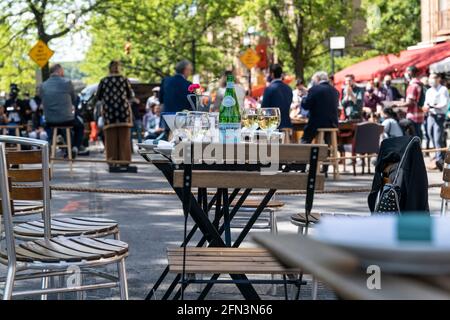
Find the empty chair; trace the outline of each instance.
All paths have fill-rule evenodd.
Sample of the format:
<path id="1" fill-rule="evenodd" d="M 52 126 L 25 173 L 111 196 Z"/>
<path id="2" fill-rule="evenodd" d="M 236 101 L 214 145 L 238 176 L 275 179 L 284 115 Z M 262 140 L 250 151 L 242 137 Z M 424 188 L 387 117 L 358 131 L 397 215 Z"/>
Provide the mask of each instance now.
<path id="1" fill-rule="evenodd" d="M 351 148 L 352 156 L 356 157 L 355 156 L 360 154 L 365 155 L 377 154 L 379 152 L 380 144 L 380 138 L 383 132 L 383 126 L 373 122 L 364 122 L 366 123 L 357 124 L 355 129 L 355 133 Z M 362 174 L 366 173 L 365 172 L 365 165 L 366 159 L 362 157 Z M 353 170 L 355 176 L 356 174 L 356 159 L 353 159 Z M 367 158 L 368 168 L 368 172 L 371 173 L 370 166 L 370 162 L 371 158 L 369 157 Z"/>
<path id="2" fill-rule="evenodd" d="M 33 206 L 36 213 L 41 213 L 45 212 L 44 216 L 51 217 L 49 163 L 48 154 L 48 143 L 44 141 L 32 139 L 6 136 L 0 136 L 0 142 L 14 144 L 30 146 L 34 148 L 38 148 L 41 150 L 19 151 L 7 151 L 6 155 L 8 168 L 8 175 L 11 181 L 11 197 L 14 201 L 13 203 L 14 213 L 25 211 L 27 202 L 29 207 L 27 214 L 32 212 Z M 119 229 L 116 221 L 108 219 L 93 217 L 59 217 L 51 219 L 51 236 L 74 236 L 101 237 L 112 236 L 119 240 Z M 41 219 L 34 221 L 29 221 L 22 223 L 16 225 L 14 229 L 17 237 L 24 239 L 35 239 L 44 237 L 44 229 L 45 221 Z M 16 205 L 19 202 L 21 206 Z"/>
<path id="3" fill-rule="evenodd" d="M 125 259 L 128 254 L 128 245 L 118 240 L 108 239 L 92 239 L 84 237 L 50 237 L 50 218 L 44 209 L 44 220 L 45 237 L 39 240 L 19 242 L 15 239 L 8 176 L 8 171 L 4 143 L 0 143 L 0 185 L 2 212 L 5 236 L 1 239 L 0 263 L 8 267 L 4 288 L 0 293 L 5 301 L 17 296 L 55 293 L 74 292 L 104 288 L 110 288 L 119 286 L 122 299 L 128 299 L 128 293 L 125 266 Z M 22 280 L 41 279 L 65 275 L 71 275 L 75 278 L 84 273 L 89 273 L 104 281 L 85 285 L 76 281 L 74 285 L 65 286 L 39 289 L 15 290 L 16 283 Z M 104 267 L 111 264 L 117 265 L 118 271 L 118 276 L 98 272 L 94 273 L 93 268 Z M 48 150 L 46 144 L 44 150 Z"/>

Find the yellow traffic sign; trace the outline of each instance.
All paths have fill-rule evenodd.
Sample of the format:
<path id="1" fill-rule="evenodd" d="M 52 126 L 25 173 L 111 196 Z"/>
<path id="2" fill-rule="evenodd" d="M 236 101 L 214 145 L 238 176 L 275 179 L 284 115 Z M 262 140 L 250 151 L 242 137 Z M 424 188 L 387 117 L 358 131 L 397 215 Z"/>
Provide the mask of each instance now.
<path id="1" fill-rule="evenodd" d="M 42 68 L 48 63 L 49 59 L 53 56 L 54 52 L 41 40 L 39 40 L 33 47 L 29 52 L 29 55 L 32 60 Z"/>
<path id="2" fill-rule="evenodd" d="M 260 58 L 256 51 L 251 48 L 248 48 L 240 57 L 240 61 L 249 69 L 251 69 L 255 67 L 258 63 L 260 59 Z"/>

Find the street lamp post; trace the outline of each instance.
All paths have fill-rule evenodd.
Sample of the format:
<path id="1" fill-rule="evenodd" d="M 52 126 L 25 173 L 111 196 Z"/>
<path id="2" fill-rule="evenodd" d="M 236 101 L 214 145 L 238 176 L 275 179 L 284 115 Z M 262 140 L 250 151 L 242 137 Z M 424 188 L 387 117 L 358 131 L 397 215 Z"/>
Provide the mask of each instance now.
<path id="1" fill-rule="evenodd" d="M 330 47 L 331 67 L 331 75 L 334 75 L 335 71 L 335 57 L 341 57 L 344 55 L 345 43 L 345 37 L 331 37 L 330 40 Z"/>

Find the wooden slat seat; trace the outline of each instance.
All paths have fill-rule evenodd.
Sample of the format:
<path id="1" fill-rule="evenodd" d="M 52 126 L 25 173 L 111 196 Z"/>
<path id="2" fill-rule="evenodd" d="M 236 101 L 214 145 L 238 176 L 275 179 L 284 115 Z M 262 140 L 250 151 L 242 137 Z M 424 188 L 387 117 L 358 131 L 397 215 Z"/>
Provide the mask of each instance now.
<path id="1" fill-rule="evenodd" d="M 246 208 L 257 208 L 260 204 L 262 200 L 252 199 L 246 199 L 242 205 L 241 207 Z M 275 209 L 283 207 L 285 204 L 284 202 L 276 200 L 272 200 L 266 205 L 266 209 L 267 208 Z M 237 202 L 236 200 L 232 202 L 231 206 L 236 206 Z"/>
<path id="2" fill-rule="evenodd" d="M 287 268 L 280 264 L 266 249 L 258 248 L 209 248 L 188 247 L 186 253 L 186 273 L 221 274 L 297 274 L 302 271 L 298 269 Z M 183 269 L 183 248 L 174 248 L 170 247 L 167 249 L 170 272 L 177 273 L 181 273 Z"/>
<path id="3" fill-rule="evenodd" d="M 83 236 L 90 237 L 96 237 L 111 234 L 118 232 L 118 225 L 116 221 L 107 219 L 97 218 L 72 217 L 68 218 L 55 218 L 51 220 L 51 233 L 52 237 L 62 236 L 71 237 Z M 21 238 L 44 238 L 44 220 L 38 220 L 36 221 L 29 221 L 15 226 L 14 231 L 17 236 Z"/>
<path id="4" fill-rule="evenodd" d="M 337 213 L 319 213 L 315 212 L 317 213 L 311 213 L 309 216 L 309 223 L 310 223 L 314 224 L 319 222 L 321 218 L 328 217 L 350 218 L 358 217 L 358 215 L 351 214 Z M 306 224 L 307 222 L 305 213 L 299 213 L 291 216 L 291 221 L 295 224 Z"/>
<path id="5" fill-rule="evenodd" d="M 16 257 L 18 262 L 29 263 L 45 263 L 78 262 L 105 259 L 117 257 L 118 259 L 128 255 L 128 244 L 117 240 L 107 239 L 70 238 L 57 238 L 59 237 L 48 240 L 38 240 L 20 243 L 16 248 Z M 7 253 L 2 251 L 0 256 L 5 259 L 7 258 Z"/>

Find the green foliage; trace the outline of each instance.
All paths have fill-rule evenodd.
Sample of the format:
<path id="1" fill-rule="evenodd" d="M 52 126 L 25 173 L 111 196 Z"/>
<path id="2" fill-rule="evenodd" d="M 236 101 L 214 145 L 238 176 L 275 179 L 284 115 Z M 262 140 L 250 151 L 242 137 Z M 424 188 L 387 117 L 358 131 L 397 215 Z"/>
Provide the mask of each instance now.
<path id="1" fill-rule="evenodd" d="M 262 29 L 268 23 L 269 34 L 275 41 L 275 53 L 288 71 L 295 73 L 297 77 L 303 78 L 305 66 L 312 66 L 317 59 L 322 57 L 328 53 L 328 39 L 332 36 L 345 36 L 351 28 L 352 19 L 356 14 L 350 0 L 292 0 L 288 1 L 278 0 L 257 0 L 248 2 L 243 12 L 247 17 L 247 24 L 259 24 Z"/>
<path id="2" fill-rule="evenodd" d="M 420 12 L 421 7 L 420 0 L 363 0 L 362 5 L 366 12 L 367 30 L 365 41 L 381 53 L 395 53 L 405 49 L 409 46 L 413 45 L 420 41 Z"/>
<path id="3" fill-rule="evenodd" d="M 119 0 L 112 1 L 122 3 L 119 9 L 110 11 L 108 15 L 95 15 L 90 22 L 90 31 L 93 41 L 85 62 L 82 66 L 82 70 L 89 74 L 88 81 L 96 81 L 105 75 L 108 62 L 113 59 L 119 59 L 124 62 L 125 72 L 129 77 L 136 77 L 143 81 L 154 82 L 160 81 L 161 77 L 172 74 L 176 62 L 182 59 L 192 59 L 193 43 L 195 39 L 195 52 L 196 72 L 202 74 L 205 81 L 210 81 L 211 72 L 216 78 L 232 61 L 231 57 L 236 56 L 240 45 L 240 36 L 232 25 L 226 21 L 235 16 L 242 0 L 218 0 L 214 1 L 204 0 L 189 1 L 183 0 L 160 0 L 146 1 L 132 0 L 125 3 Z M 130 55 L 125 55 L 124 46 L 129 41 L 132 47 Z"/>
<path id="4" fill-rule="evenodd" d="M 20 39 L 15 39 L 10 42 L 11 34 L 6 25 L 0 25 L 0 35 L 5 35 L 0 38 L 0 49 L 0 91 L 8 92 L 10 83 L 17 83 L 23 92 L 27 92 L 34 93 L 35 79 L 35 73 L 36 65 L 32 62 L 28 56 L 28 52 L 30 49 L 30 45 L 26 40 Z"/>

